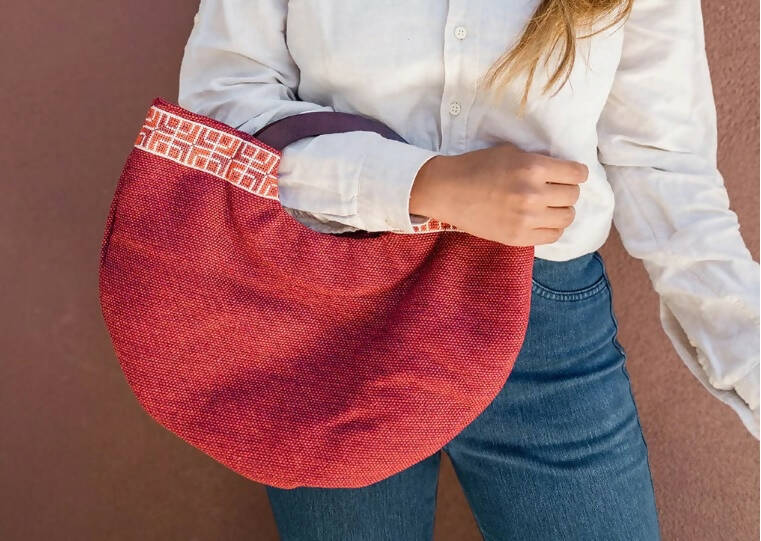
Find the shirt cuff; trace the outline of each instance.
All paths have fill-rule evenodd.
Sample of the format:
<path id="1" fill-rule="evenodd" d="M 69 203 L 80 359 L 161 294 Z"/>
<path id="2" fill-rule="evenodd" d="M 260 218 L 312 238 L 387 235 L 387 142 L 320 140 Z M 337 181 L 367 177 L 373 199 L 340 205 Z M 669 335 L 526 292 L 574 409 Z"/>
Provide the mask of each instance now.
<path id="1" fill-rule="evenodd" d="M 357 200 L 357 213 L 364 225 L 363 229 L 370 231 L 380 231 L 384 230 L 410 233 L 414 232 L 414 226 L 425 222 L 430 218 L 409 213 L 409 201 L 413 185 L 419 170 L 430 159 L 440 154 L 439 152 L 386 138 L 377 133 L 362 164 L 359 180 L 359 190 Z"/>
<path id="2" fill-rule="evenodd" d="M 733 388 L 722 389 L 711 383 L 707 369 L 708 362 L 703 353 L 688 337 L 675 315 L 662 297 L 659 302 L 660 321 L 663 329 L 673 345 L 676 352 L 690 371 L 713 396 L 729 406 L 739 417 L 746 429 L 757 439 L 761 439 L 761 429 L 759 425 L 758 386 L 758 352 L 752 353 L 756 358 L 748 363 L 756 367 L 743 378 L 734 384 Z"/>
<path id="3" fill-rule="evenodd" d="M 321 232 L 336 233 L 355 230 L 378 231 L 414 232 L 413 226 L 427 222 L 430 218 L 409 213 L 409 199 L 417 173 L 424 163 L 440 153 L 435 151 L 383 137 L 378 133 L 366 131 L 352 131 L 305 138 L 288 145 L 283 152 L 278 175 L 280 203 L 292 216 L 306 226 Z"/>

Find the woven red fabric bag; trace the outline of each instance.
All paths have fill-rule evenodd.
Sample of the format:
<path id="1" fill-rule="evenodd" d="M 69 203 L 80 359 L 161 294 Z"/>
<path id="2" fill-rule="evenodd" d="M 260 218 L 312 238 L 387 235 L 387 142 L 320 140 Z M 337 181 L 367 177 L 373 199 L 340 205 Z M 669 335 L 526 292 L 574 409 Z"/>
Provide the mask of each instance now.
<path id="1" fill-rule="evenodd" d="M 508 377 L 524 340 L 530 304 L 534 247 L 513 247 L 482 239 L 433 220 L 416 227 L 415 233 L 378 232 L 343 235 L 321 233 L 304 226 L 284 210 L 277 197 L 277 171 L 284 139 L 272 130 L 268 139 L 245 133 L 156 97 L 125 164 L 110 209 L 100 255 L 100 298 L 103 315 L 123 372 L 141 406 L 165 428 L 244 477 L 277 487 L 361 487 L 380 481 L 433 454 L 476 418 L 496 396 Z M 322 120 L 282 123 L 279 135 L 291 140 L 310 134 L 354 129 L 350 121 L 338 128 L 325 121 L 340 113 L 323 113 Z"/>

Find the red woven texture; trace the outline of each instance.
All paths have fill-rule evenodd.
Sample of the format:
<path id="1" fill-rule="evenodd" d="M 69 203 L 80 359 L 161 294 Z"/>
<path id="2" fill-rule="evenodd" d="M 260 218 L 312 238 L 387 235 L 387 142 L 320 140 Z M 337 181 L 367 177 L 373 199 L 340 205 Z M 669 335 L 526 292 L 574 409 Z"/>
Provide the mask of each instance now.
<path id="1" fill-rule="evenodd" d="M 220 134 L 227 134 L 245 148 L 255 145 L 272 152 L 253 137 L 157 98 L 124 168 L 111 207 L 101 250 L 100 295 L 103 314 L 123 373 L 143 408 L 165 428 L 246 478 L 275 486 L 359 487 L 377 482 L 435 453 L 484 410 L 504 385 L 524 340 L 530 303 L 534 247 L 510 247 L 458 231 L 387 233 L 368 238 L 349 238 L 316 232 L 294 220 L 274 198 L 261 197 L 234 184 L 241 178 L 226 171 L 235 160 L 234 141 L 220 146 Z M 156 128 L 156 109 L 174 116 L 170 126 Z"/>

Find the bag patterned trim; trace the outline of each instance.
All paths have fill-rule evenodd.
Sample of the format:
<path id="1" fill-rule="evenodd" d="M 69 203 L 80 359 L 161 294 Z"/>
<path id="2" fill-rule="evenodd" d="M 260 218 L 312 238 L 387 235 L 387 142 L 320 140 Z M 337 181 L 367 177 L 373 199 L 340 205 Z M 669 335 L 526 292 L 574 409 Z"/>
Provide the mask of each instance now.
<path id="1" fill-rule="evenodd" d="M 135 146 L 153 154 L 166 158 L 191 168 L 205 172 L 261 197 L 277 200 L 278 195 L 276 174 L 281 157 L 280 153 L 272 149 L 261 147 L 230 134 L 152 106 L 136 139 Z"/>

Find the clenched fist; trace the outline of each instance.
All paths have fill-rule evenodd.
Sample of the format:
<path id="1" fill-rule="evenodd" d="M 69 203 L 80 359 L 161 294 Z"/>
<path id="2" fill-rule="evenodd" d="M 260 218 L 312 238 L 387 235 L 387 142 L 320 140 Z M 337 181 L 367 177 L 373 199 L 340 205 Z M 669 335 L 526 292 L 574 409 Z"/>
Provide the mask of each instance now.
<path id="1" fill-rule="evenodd" d="M 423 165 L 414 181 L 410 199 L 409 212 L 438 219 L 476 236 L 513 246 L 524 246 L 551 243 L 558 239 L 575 218 L 574 206 L 579 196 L 581 183 L 587 181 L 588 169 L 583 163 L 553 158 L 545 155 L 523 151 L 511 143 L 506 142 L 492 147 L 455 155 L 434 156 Z"/>

